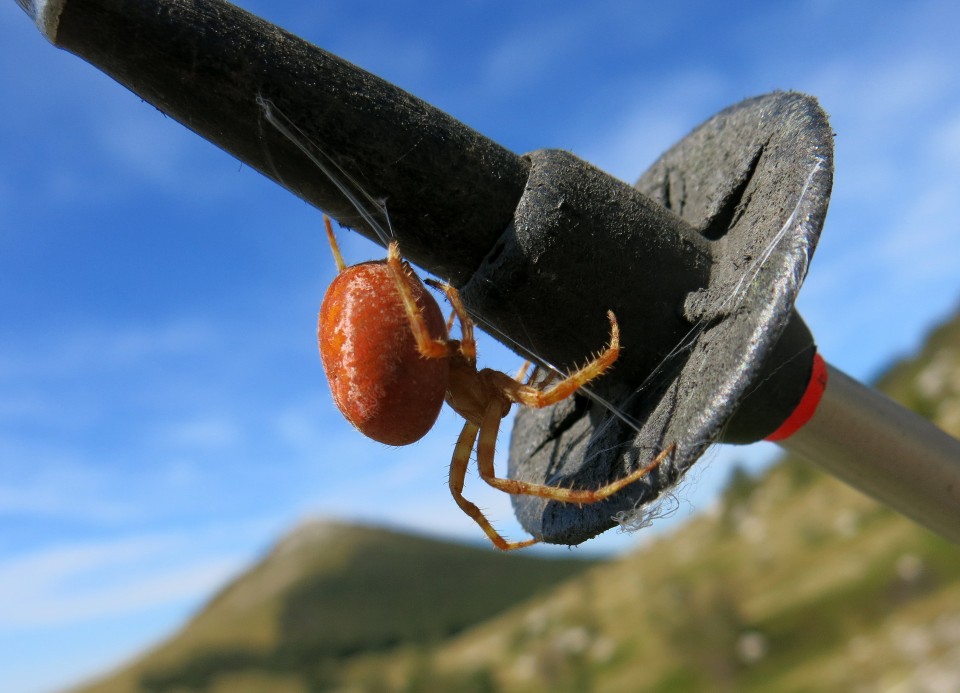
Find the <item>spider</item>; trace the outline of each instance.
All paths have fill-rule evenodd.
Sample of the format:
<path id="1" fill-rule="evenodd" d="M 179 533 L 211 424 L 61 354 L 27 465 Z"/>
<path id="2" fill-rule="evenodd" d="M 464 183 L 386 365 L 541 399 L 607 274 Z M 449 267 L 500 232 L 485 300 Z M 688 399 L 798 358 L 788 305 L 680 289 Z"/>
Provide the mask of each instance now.
<path id="1" fill-rule="evenodd" d="M 607 498 L 654 470 L 673 449 L 667 448 L 650 463 L 613 482 L 596 489 L 572 489 L 497 477 L 494 467 L 494 449 L 501 422 L 514 403 L 536 408 L 550 406 L 572 395 L 578 388 L 607 371 L 619 357 L 619 327 L 613 312 L 609 310 L 610 342 L 596 357 L 572 373 L 552 384 L 539 386 L 523 380 L 526 364 L 516 379 L 498 370 L 477 368 L 473 325 L 454 286 L 427 279 L 427 283 L 445 294 L 453 309 L 449 322 L 445 322 L 439 306 L 407 262 L 402 259 L 396 240 L 389 243 L 386 259 L 345 266 L 328 216 L 324 216 L 325 226 L 338 271 L 323 300 L 318 320 L 318 341 L 322 362 L 334 399 L 345 418 L 366 436 L 389 445 L 405 445 L 420 440 L 435 423 L 444 400 L 465 420 L 450 465 L 449 488 L 458 506 L 481 527 L 496 548 L 506 551 L 534 545 L 540 538 L 509 542 L 497 532 L 479 508 L 463 496 L 466 471 L 475 446 L 479 475 L 486 483 L 506 493 L 530 495 L 568 503 L 591 504 Z M 462 330 L 460 340 L 448 337 L 456 317 Z"/>

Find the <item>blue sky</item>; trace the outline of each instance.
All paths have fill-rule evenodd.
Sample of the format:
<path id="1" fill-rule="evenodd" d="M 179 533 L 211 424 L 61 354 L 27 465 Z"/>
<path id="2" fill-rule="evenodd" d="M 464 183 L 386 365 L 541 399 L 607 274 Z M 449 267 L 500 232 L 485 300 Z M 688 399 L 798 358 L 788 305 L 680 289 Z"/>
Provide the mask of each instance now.
<path id="1" fill-rule="evenodd" d="M 50 46 L 11 0 L 0 3 L 0 472 L 0 674 L 6 691 L 42 692 L 113 665 L 168 633 L 231 575 L 252 561 L 280 534 L 307 517 L 325 516 L 385 523 L 466 539 L 479 539 L 478 529 L 454 507 L 445 486 L 446 467 L 460 423 L 448 411 L 428 438 L 409 448 L 391 449 L 364 439 L 343 421 L 329 397 L 315 348 L 315 315 L 334 268 L 323 237 L 320 214 L 159 113 L 78 58 Z M 835 188 L 827 224 L 798 304 L 828 361 L 863 380 L 921 343 L 924 333 L 959 304 L 960 269 L 960 6 L 951 2 L 842 2 L 720 3 L 681 1 L 647 10 L 629 2 L 326 2 L 246 0 L 239 4 L 407 89 L 519 153 L 548 146 L 568 149 L 627 181 L 635 178 L 665 149 L 708 116 L 744 98 L 778 89 L 796 89 L 818 96 L 837 135 Z M 777 449 L 763 445 L 711 451 L 679 493 L 680 515 L 708 506 L 735 459 L 758 467 Z M 521 536 L 505 499 L 468 481 L 468 491 L 512 538 Z M 580 551 L 613 552 L 629 548 L 643 537 L 610 532 Z M 383 255 L 382 250 L 353 235 L 340 237 L 349 263 Z M 481 342 L 481 362 L 512 371 L 519 360 L 488 339 Z"/>

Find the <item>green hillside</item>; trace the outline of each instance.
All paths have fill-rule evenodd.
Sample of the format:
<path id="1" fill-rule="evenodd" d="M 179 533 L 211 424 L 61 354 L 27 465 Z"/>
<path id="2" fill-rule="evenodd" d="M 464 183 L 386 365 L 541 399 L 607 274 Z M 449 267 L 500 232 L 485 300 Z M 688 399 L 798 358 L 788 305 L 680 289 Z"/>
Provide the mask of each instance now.
<path id="1" fill-rule="evenodd" d="M 787 457 L 756 478 L 735 467 L 722 500 L 686 524 L 618 560 L 589 566 L 575 561 L 547 562 L 523 555 L 500 555 L 377 530 L 326 525 L 307 526 L 281 543 L 263 562 L 227 588 L 191 623 L 164 647 L 90 691 L 208 691 L 212 693 L 343 691 L 413 693 L 417 691 L 655 691 L 960 691 L 960 549 L 797 459 Z M 932 418 L 953 435 L 960 435 L 960 321 L 958 317 L 931 334 L 921 353 L 892 367 L 880 380 L 880 388 Z"/>
<path id="2" fill-rule="evenodd" d="M 416 661 L 401 653 L 390 660 L 359 660 L 343 680 L 361 689 L 373 679 L 381 686 L 370 690 L 464 690 L 481 680 L 488 691 L 677 691 L 960 691 L 960 549 L 826 475 L 801 459 L 786 457 L 756 479 L 735 467 L 722 501 L 682 527 L 610 565 L 601 566 L 450 641 Z M 922 353 L 893 367 L 879 380 L 879 387 L 927 414 L 952 435 L 960 436 L 960 315 L 930 334 Z"/>
<path id="3" fill-rule="evenodd" d="M 206 689 L 221 679 L 263 672 L 279 679 L 289 678 L 303 686 L 322 690 L 342 661 L 352 656 L 387 650 L 401 644 L 427 647 L 468 628 L 591 566 L 591 561 L 575 559 L 552 560 L 519 553 L 509 554 L 380 529 L 327 522 L 306 524 L 281 541 L 267 557 L 220 592 L 179 634 L 132 666 L 83 691 L 148 691 L 155 693 Z"/>

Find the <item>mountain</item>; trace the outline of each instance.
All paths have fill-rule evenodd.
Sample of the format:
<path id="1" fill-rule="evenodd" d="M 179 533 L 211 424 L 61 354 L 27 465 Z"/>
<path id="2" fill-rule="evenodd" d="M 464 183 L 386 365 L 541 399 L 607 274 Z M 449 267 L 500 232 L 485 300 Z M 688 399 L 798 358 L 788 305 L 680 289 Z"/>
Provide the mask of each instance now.
<path id="1" fill-rule="evenodd" d="M 721 501 L 681 527 L 614 561 L 592 564 L 499 554 L 374 529 L 324 523 L 305 526 L 280 543 L 267 558 L 227 587 L 179 634 L 135 664 L 85 691 L 211 692 L 402 691 L 612 691 L 816 691 L 831 690 L 960 691 L 960 549 L 822 473 L 803 460 L 786 457 L 756 477 L 735 466 Z M 960 315 L 931 334 L 920 354 L 894 365 L 878 380 L 879 387 L 960 437 Z"/>
<path id="2" fill-rule="evenodd" d="M 320 690 L 345 658 L 387 650 L 400 645 L 427 647 L 476 624 L 590 567 L 594 562 L 581 559 L 548 559 L 521 553 L 509 554 L 377 528 L 332 522 L 313 522 L 303 525 L 279 542 L 262 561 L 221 590 L 177 635 L 130 666 L 82 690 L 90 692 L 205 690 L 227 679 L 249 679 L 264 671 L 272 681 L 265 689 L 278 690 L 274 683 L 289 679 Z"/>

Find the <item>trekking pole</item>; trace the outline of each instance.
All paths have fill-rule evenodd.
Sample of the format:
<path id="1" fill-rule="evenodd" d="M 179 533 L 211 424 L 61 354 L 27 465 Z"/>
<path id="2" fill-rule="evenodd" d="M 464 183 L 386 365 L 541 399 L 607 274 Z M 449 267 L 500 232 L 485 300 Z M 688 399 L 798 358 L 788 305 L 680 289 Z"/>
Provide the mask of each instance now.
<path id="1" fill-rule="evenodd" d="M 376 199 L 385 199 L 404 256 L 459 288 L 470 312 L 498 339 L 541 362 L 567 369 L 605 340 L 607 309 L 617 314 L 624 350 L 612 377 L 601 380 L 589 399 L 569 401 L 547 410 L 520 409 L 511 442 L 510 475 L 519 479 L 582 487 L 599 487 L 674 444 L 677 451 L 654 472 L 605 502 L 579 506 L 514 495 L 515 511 L 527 531 L 552 543 L 577 544 L 607 529 L 672 486 L 714 442 L 748 443 L 767 438 L 811 457 L 826 470 L 960 544 L 960 442 L 824 363 L 794 304 L 825 219 L 833 177 L 832 131 L 815 98 L 795 93 L 775 93 L 747 100 L 718 113 L 670 149 L 631 187 L 564 151 L 540 150 L 519 157 L 418 98 L 222 0 L 16 0 L 50 42 L 83 58 L 171 117 L 312 204 L 371 238 L 377 236 L 309 156 L 269 123 L 264 108 L 279 111 L 314 148 Z"/>

